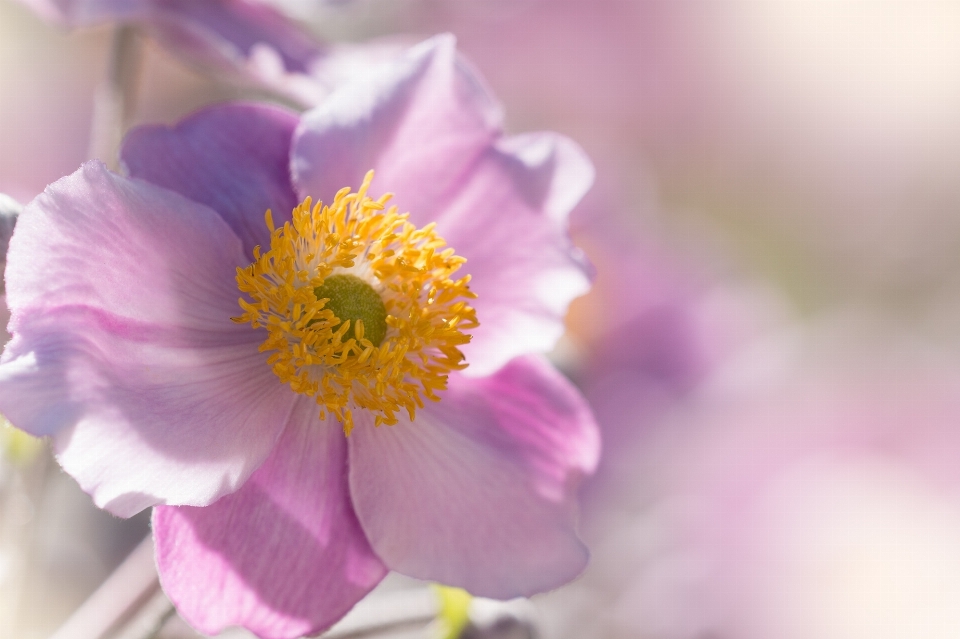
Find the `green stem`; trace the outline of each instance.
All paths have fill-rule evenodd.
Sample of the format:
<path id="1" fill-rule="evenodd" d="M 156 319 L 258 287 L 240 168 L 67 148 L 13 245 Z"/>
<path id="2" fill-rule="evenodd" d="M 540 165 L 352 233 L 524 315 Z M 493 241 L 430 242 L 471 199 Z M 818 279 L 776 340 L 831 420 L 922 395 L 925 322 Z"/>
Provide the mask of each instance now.
<path id="1" fill-rule="evenodd" d="M 123 135 L 129 123 L 133 108 L 141 63 L 142 45 L 136 26 L 119 24 L 114 29 L 104 84 L 99 88 L 95 97 L 89 156 L 104 161 L 111 169 L 116 169 L 119 164 L 117 153 Z"/>

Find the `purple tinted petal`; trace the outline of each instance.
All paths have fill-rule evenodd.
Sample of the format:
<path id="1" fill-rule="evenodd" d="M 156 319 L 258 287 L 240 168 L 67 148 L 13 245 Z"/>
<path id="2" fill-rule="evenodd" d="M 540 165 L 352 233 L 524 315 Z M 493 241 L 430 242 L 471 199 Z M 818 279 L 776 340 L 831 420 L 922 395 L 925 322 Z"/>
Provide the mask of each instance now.
<path id="1" fill-rule="evenodd" d="M 306 32 L 276 9 L 263 3 L 246 0 L 20 0 L 44 19 L 71 27 L 87 26 L 105 22 L 136 22 L 147 29 L 177 54 L 221 69 L 246 75 L 251 69 L 250 61 L 259 49 L 268 49 L 276 55 L 284 72 L 304 76 L 322 55 L 322 48 Z"/>
<path id="2" fill-rule="evenodd" d="M 588 554 L 574 532 L 574 497 L 579 478 L 596 467 L 599 444 L 597 430 L 586 404 L 573 387 L 546 363 L 535 358 L 516 359 L 495 376 L 482 379 L 451 376 L 450 387 L 439 403 L 430 403 L 418 413 L 416 421 L 375 429 L 369 423 L 358 424 L 348 440 L 351 494 L 361 522 L 377 554 L 391 568 L 412 576 L 463 587 L 478 595 L 505 598 L 536 593 L 559 586 L 577 575 L 585 565 Z"/>
<path id="3" fill-rule="evenodd" d="M 0 411 L 15 425 L 37 435 L 54 434 L 58 461 L 102 507 L 119 516 L 129 516 L 156 503 L 206 504 L 238 488 L 268 455 L 294 403 L 294 394 L 277 380 L 254 344 L 229 345 L 201 336 L 111 317 L 86 307 L 61 307 L 36 318 L 28 317 L 5 351 L 0 371 Z"/>
<path id="4" fill-rule="evenodd" d="M 305 105 L 314 105 L 330 91 L 327 82 L 314 74 L 326 57 L 324 49 L 304 30 L 278 10 L 264 3 L 250 0 L 20 0 L 44 19 L 68 27 L 82 27 L 108 22 L 135 23 L 162 42 L 173 53 L 189 61 L 211 67 L 222 76 L 229 75 L 245 83 L 257 85 Z"/>
<path id="5" fill-rule="evenodd" d="M 366 171 L 376 169 L 375 193 L 395 192 L 394 202 L 403 211 L 410 211 L 417 225 L 437 218 L 436 203 L 444 198 L 450 186 L 458 181 L 499 133 L 500 109 L 478 78 L 456 54 L 453 36 L 439 36 L 411 49 L 407 55 L 373 73 L 343 85 L 318 107 L 305 115 L 294 141 L 293 171 L 299 194 L 328 201 L 344 186 L 358 187 Z"/>
<path id="6" fill-rule="evenodd" d="M 213 211 L 172 192 L 112 174 L 96 160 L 53 184 L 25 208 L 18 220 L 10 244 L 5 275 L 9 307 L 14 315 L 12 330 L 17 333 L 17 311 L 24 309 L 46 309 L 67 305 L 86 305 L 141 322 L 186 326 L 197 330 L 224 331 L 240 336 L 241 332 L 228 319 L 238 311 L 235 268 L 246 263 L 238 239 Z"/>
<path id="7" fill-rule="evenodd" d="M 224 57 L 228 62 L 250 58 L 255 45 L 269 46 L 279 55 L 287 71 L 306 73 L 311 62 L 320 55 L 320 47 L 302 30 L 275 9 L 264 4 L 244 0 L 152 0 L 144 17 L 146 24 L 175 51 L 185 51 L 215 64 Z"/>
<path id="8" fill-rule="evenodd" d="M 482 157 L 444 205 L 437 227 L 450 246 L 468 260 L 461 271 L 472 275 L 471 288 L 478 296 L 473 302 L 480 325 L 473 333 L 473 340 L 462 348 L 470 365 L 466 375 L 489 375 L 515 356 L 550 350 L 563 332 L 563 320 L 571 301 L 589 289 L 586 261 L 568 238 L 565 218 L 592 183 L 593 167 L 579 147 L 559 134 L 539 133 L 502 139 Z"/>
<path id="9" fill-rule="evenodd" d="M 205 508 L 159 507 L 154 511 L 154 531 L 159 569 L 164 589 L 186 621 L 205 634 L 217 634 L 227 626 L 240 625 L 266 639 L 288 639 L 318 633 L 332 625 L 384 577 L 386 569 L 373 553 L 355 516 L 347 491 L 345 439 L 339 424 L 318 421 L 316 404 L 305 399 L 269 459 L 240 490 Z"/>
<path id="10" fill-rule="evenodd" d="M 125 517 L 157 502 L 205 504 L 238 487 L 269 453 L 291 410 L 294 394 L 279 383 L 256 348 L 263 335 L 229 321 L 238 310 L 234 271 L 243 258 L 239 241 L 215 212 L 162 188 L 110 174 L 100 163 L 92 162 L 53 185 L 24 209 L 11 241 L 6 274 L 13 340 L 5 349 L 0 367 L 0 411 L 16 426 L 37 435 L 55 435 L 60 461 L 100 506 Z"/>
<path id="11" fill-rule="evenodd" d="M 126 136 L 120 155 L 131 175 L 178 192 L 217 211 L 242 240 L 245 252 L 250 257 L 254 246 L 268 243 L 269 234 L 264 221 L 264 212 L 270 208 L 278 225 L 289 219 L 293 208 L 298 202 L 290 181 L 289 162 L 291 138 L 298 121 L 295 113 L 275 107 L 251 104 L 231 104 L 211 107 L 193 114 L 174 127 L 156 126 L 138 127 Z"/>

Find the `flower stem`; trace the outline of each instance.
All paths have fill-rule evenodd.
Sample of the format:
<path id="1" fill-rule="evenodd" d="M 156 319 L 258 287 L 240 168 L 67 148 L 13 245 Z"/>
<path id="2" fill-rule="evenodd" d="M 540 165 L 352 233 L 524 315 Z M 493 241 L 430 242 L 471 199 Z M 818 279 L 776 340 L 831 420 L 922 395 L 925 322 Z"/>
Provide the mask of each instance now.
<path id="1" fill-rule="evenodd" d="M 365 627 L 342 631 L 332 630 L 320 636 L 319 639 L 364 639 L 398 631 L 407 630 L 425 626 L 435 619 L 435 614 L 421 614 L 419 615 L 411 615 L 405 618 L 369 625 Z"/>
<path id="2" fill-rule="evenodd" d="M 161 590 L 157 590 L 151 598 L 145 602 L 136 615 L 118 634 L 111 635 L 110 639 L 155 639 L 166 623 L 176 612 L 174 606 Z"/>
<path id="3" fill-rule="evenodd" d="M 5 268 L 6 256 L 10 240 L 17 220 L 22 208 L 19 203 L 2 193 L 0 193 L 0 268 Z M 0 282 L 0 295 L 5 294 L 5 286 L 3 282 Z"/>
<path id="4" fill-rule="evenodd" d="M 124 132 L 129 122 L 133 107 L 140 68 L 142 46 L 136 26 L 119 24 L 114 29 L 105 81 L 98 90 L 95 97 L 89 156 L 103 161 L 112 169 L 116 169 L 119 163 L 117 153 Z"/>

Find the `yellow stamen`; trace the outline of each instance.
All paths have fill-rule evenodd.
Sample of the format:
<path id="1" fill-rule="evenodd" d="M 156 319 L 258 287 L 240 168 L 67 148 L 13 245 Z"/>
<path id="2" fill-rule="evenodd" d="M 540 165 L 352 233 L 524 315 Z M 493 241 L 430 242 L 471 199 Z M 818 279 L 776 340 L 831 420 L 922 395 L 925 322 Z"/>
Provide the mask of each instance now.
<path id="1" fill-rule="evenodd" d="M 267 335 L 259 350 L 272 353 L 267 360 L 277 376 L 295 391 L 316 398 L 323 419 L 328 412 L 340 420 L 347 436 L 353 428 L 353 409 L 371 410 L 376 425 L 397 423 L 396 413 L 404 410 L 412 420 L 425 399 L 438 401 L 437 391 L 445 389 L 449 372 L 467 367 L 459 347 L 471 339 L 464 332 L 478 327 L 475 311 L 466 301 L 476 296 L 469 289 L 470 276 L 451 278 L 466 260 L 453 252 L 430 224 L 418 230 L 395 206 L 386 209 L 390 193 L 374 200 L 366 195 L 374 174 L 370 171 L 356 194 L 346 187 L 338 192 L 330 206 L 312 205 L 309 197 L 293 210 L 292 221 L 276 229 L 269 209 L 264 218 L 272 237 L 269 251 L 254 250 L 255 262 L 237 270 L 238 289 L 250 297 L 239 301 L 243 314 L 232 321 L 266 329 Z M 386 333 L 377 344 L 369 340 L 370 328 L 362 319 L 337 318 L 325 296 L 324 281 L 334 274 L 359 278 L 381 297 L 386 311 Z"/>

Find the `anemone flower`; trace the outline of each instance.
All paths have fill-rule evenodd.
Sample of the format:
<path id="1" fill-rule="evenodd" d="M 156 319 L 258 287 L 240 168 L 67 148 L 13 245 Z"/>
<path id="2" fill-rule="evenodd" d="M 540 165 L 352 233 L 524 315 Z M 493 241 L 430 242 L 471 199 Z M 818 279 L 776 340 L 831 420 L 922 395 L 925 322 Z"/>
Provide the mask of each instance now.
<path id="1" fill-rule="evenodd" d="M 554 133 L 503 136 L 498 105 L 455 50 L 452 37 L 440 36 L 414 48 L 401 59 L 340 88 L 323 105 L 301 116 L 278 108 L 251 104 L 222 104 L 194 114 L 173 128 L 143 127 L 130 132 L 120 153 L 130 177 L 118 176 L 94 161 L 54 184 L 25 208 L 11 242 L 6 275 L 13 338 L 0 361 L 0 410 L 19 429 L 52 437 L 59 462 L 102 507 L 123 517 L 153 505 L 157 558 L 162 584 L 184 618 L 206 634 L 239 624 L 268 639 L 314 634 L 331 625 L 382 578 L 388 569 L 504 599 L 557 587 L 583 570 L 588 554 L 574 531 L 576 481 L 595 467 L 600 442 L 590 411 L 573 387 L 537 355 L 557 341 L 568 302 L 588 288 L 586 267 L 565 233 L 566 216 L 592 182 L 592 167 L 577 145 Z"/>
<path id="2" fill-rule="evenodd" d="M 956 460 L 960 380 L 955 364 L 942 356 L 942 347 L 872 331 L 869 323 L 859 319 L 784 337 L 796 355 L 736 392 L 706 392 L 649 447 L 634 482 L 644 487 L 631 520 L 621 520 L 621 532 L 608 548 L 597 548 L 620 583 L 608 594 L 604 637 L 656 636 L 671 639 L 721 637 L 733 639 L 786 638 L 953 638 L 960 618 L 954 601 L 960 585 L 960 486 Z"/>
<path id="3" fill-rule="evenodd" d="M 279 92 L 306 105 L 315 103 L 329 89 L 310 74 L 323 58 L 323 49 L 308 33 L 276 8 L 254 0 L 20 0 L 37 14 L 52 23 L 67 27 L 83 27 L 110 22 L 129 23 L 139 25 L 179 56 Z"/>

